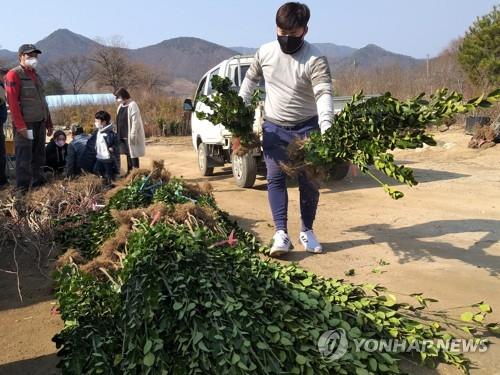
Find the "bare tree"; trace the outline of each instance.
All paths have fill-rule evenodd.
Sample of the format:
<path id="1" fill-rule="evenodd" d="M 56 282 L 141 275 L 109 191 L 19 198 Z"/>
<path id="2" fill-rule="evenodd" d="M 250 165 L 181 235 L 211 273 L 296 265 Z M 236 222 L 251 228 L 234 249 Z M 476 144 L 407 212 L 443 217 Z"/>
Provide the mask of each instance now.
<path id="1" fill-rule="evenodd" d="M 94 38 L 94 41 L 102 46 L 119 48 L 124 49 L 128 48 L 128 43 L 127 43 L 122 35 L 112 35 L 111 37 L 103 38 L 105 37 L 100 37 L 98 36 Z"/>
<path id="2" fill-rule="evenodd" d="M 461 37 L 451 42 L 447 48 L 443 51 L 432 61 L 431 68 L 431 77 L 436 86 L 441 87 L 447 87 L 465 94 L 467 96 L 472 96 L 477 94 L 482 91 L 474 88 L 462 66 L 458 63 L 458 51 L 462 41 Z"/>
<path id="3" fill-rule="evenodd" d="M 110 87 L 116 91 L 119 87 L 123 87 L 141 89 L 148 92 L 158 92 L 169 84 L 168 76 L 164 70 L 159 70 L 150 66 L 140 63 L 136 63 L 132 61 L 127 54 L 127 45 L 122 36 L 116 35 L 109 38 L 95 38 L 94 40 L 103 46 L 95 51 L 91 59 L 94 67 L 94 80 L 98 87 Z"/>
<path id="4" fill-rule="evenodd" d="M 104 47 L 97 50 L 91 59 L 93 63 L 95 76 L 98 86 L 103 87 L 110 87 L 115 91 L 121 87 L 133 87 L 137 84 L 139 79 L 133 64 L 129 60 L 125 52 L 121 48 L 115 47 Z"/>
<path id="5" fill-rule="evenodd" d="M 46 67 L 45 69 L 51 79 L 55 79 L 61 81 L 65 85 L 70 87 L 73 94 L 79 94 L 82 89 L 94 76 L 94 72 L 90 60 L 84 56 L 72 56 L 68 58 L 61 58 Z"/>
<path id="6" fill-rule="evenodd" d="M 138 79 L 137 86 L 143 89 L 148 92 L 158 92 L 170 83 L 167 75 L 165 72 L 143 64 L 135 64 L 134 67 Z"/>

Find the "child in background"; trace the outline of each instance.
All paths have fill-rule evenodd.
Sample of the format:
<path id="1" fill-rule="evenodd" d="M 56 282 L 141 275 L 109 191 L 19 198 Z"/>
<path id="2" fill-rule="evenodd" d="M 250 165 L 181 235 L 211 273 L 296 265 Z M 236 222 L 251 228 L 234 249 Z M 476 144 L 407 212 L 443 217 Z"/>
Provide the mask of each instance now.
<path id="1" fill-rule="evenodd" d="M 46 166 L 50 168 L 55 174 L 61 174 L 64 170 L 66 159 L 68 146 L 66 142 L 66 135 L 63 131 L 59 130 L 54 133 L 54 135 L 45 148 L 45 152 Z"/>
<path id="2" fill-rule="evenodd" d="M 118 147 L 118 139 L 117 134 L 113 131 L 113 127 L 111 123 L 111 117 L 109 113 L 105 111 L 100 111 L 95 114 L 95 126 L 97 130 L 95 149 L 96 151 L 96 173 L 100 176 L 105 179 L 107 185 L 111 185 L 114 178 L 116 167 L 116 155 Z"/>

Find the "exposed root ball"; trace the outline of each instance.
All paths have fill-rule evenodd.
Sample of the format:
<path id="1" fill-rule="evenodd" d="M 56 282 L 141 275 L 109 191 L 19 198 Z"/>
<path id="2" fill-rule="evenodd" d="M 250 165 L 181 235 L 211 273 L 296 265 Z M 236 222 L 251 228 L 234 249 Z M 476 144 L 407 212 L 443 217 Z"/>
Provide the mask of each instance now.
<path id="1" fill-rule="evenodd" d="M 130 173 L 126 178 L 124 182 L 124 184 L 129 184 L 135 181 L 135 180 L 143 177 L 149 175 L 150 171 L 146 169 L 133 169 Z"/>
<path id="2" fill-rule="evenodd" d="M 109 260 L 96 258 L 92 261 L 84 265 L 80 266 L 80 270 L 85 273 L 91 274 L 100 280 L 104 280 L 106 278 L 105 274 L 101 270 L 101 268 L 108 270 L 115 270 L 119 269 L 119 265 Z"/>
<path id="3" fill-rule="evenodd" d="M 73 263 L 77 264 L 81 264 L 85 263 L 85 260 L 81 255 L 76 249 L 70 248 L 72 249 L 69 249 L 57 259 L 56 264 L 55 262 L 56 269 L 59 269 L 68 264 Z"/>
<path id="4" fill-rule="evenodd" d="M 207 181 L 202 182 L 204 183 L 199 184 L 200 188 L 201 191 L 205 194 L 211 194 L 213 191 L 213 186 Z"/>
<path id="5" fill-rule="evenodd" d="M 114 235 L 105 241 L 99 248 L 99 255 L 95 258 L 87 263 L 80 266 L 81 271 L 92 274 L 97 277 L 102 278 L 103 274 L 100 268 L 117 270 L 121 267 L 119 254 L 123 252 L 129 235 L 132 230 L 134 219 L 140 219 L 146 217 L 156 217 L 160 218 L 168 216 L 169 212 L 168 206 L 161 202 L 152 205 L 146 208 L 141 208 L 122 211 L 116 210 L 111 210 L 111 216 L 120 224 Z"/>
<path id="6" fill-rule="evenodd" d="M 146 169 L 133 169 L 124 181 L 124 185 L 127 185 L 135 181 L 136 179 L 148 176 L 150 175 L 153 181 L 158 181 L 161 179 L 164 183 L 168 183 L 171 177 L 170 171 L 167 171 L 164 165 L 164 160 L 154 160 L 152 163 L 152 167 L 151 171 Z"/>
<path id="7" fill-rule="evenodd" d="M 245 139 L 233 138 L 232 141 L 232 145 L 233 151 L 236 155 L 241 156 L 245 155 L 253 149 L 261 147 L 261 142 L 257 135 L 252 133 L 249 137 Z"/>
<path id="8" fill-rule="evenodd" d="M 484 149 L 489 148 L 495 146 L 496 132 L 489 126 L 482 126 L 477 128 L 473 136 L 470 141 L 468 147 L 471 148 L 477 148 Z"/>
<path id="9" fill-rule="evenodd" d="M 306 144 L 306 140 L 297 138 L 297 139 L 290 143 L 287 149 L 289 159 L 288 162 L 280 162 L 280 166 L 285 173 L 290 177 L 295 178 L 300 174 L 304 174 L 318 185 L 320 180 L 324 180 L 327 179 L 329 174 L 327 170 L 323 168 L 313 166 L 305 161 L 305 156 L 304 145 Z"/>
<path id="10" fill-rule="evenodd" d="M 152 169 L 151 173 L 151 177 L 153 181 L 157 181 L 161 179 L 164 183 L 168 183 L 169 179 L 170 181 L 171 174 L 165 169 L 164 164 L 164 160 L 154 160 Z"/>
<path id="11" fill-rule="evenodd" d="M 187 192 L 187 195 L 192 197 L 196 199 L 203 195 L 207 195 L 211 193 L 213 189 L 212 185 L 209 182 L 205 182 L 201 184 L 196 184 L 186 183 L 185 182 L 184 187 Z"/>
<path id="12" fill-rule="evenodd" d="M 209 228 L 214 228 L 216 224 L 213 211 L 207 207 L 202 207 L 194 203 L 190 202 L 189 203 L 181 204 L 175 206 L 175 210 L 172 214 L 172 218 L 178 223 L 182 223 L 187 220 L 192 216 L 201 221 Z"/>
<path id="13" fill-rule="evenodd" d="M 162 216 L 166 216 L 169 212 L 169 208 L 166 204 L 162 202 L 158 202 L 149 206 L 146 208 L 140 208 L 122 211 L 116 210 L 112 210 L 111 213 L 112 217 L 121 225 L 127 225 L 131 226 L 133 223 L 133 219 L 140 219 L 146 217 L 150 217 L 158 213 Z"/>

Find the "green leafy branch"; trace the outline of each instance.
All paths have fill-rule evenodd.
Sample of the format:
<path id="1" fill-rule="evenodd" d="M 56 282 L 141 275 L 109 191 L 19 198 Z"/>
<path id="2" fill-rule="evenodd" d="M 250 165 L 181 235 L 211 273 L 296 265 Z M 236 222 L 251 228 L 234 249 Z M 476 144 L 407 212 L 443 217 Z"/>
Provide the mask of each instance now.
<path id="1" fill-rule="evenodd" d="M 459 114 L 470 112 L 478 108 L 487 108 L 500 100 L 500 89 L 465 102 L 460 94 L 441 88 L 426 101 L 423 94 L 404 101 L 395 98 L 389 93 L 377 97 L 365 98 L 361 93 L 354 95 L 350 103 L 335 117 L 332 127 L 323 134 L 314 133 L 305 141 L 294 144 L 289 148 L 290 162 L 286 168 L 295 172 L 302 171 L 326 175 L 338 164 L 348 161 L 376 180 L 393 199 L 404 197 L 403 193 L 394 189 L 377 178 L 369 171 L 371 166 L 398 182 L 413 186 L 417 184 L 411 168 L 397 165 L 390 151 L 397 149 L 411 149 L 423 147 L 424 143 L 435 147 L 436 143 L 427 130 L 427 126 Z"/>
<path id="2" fill-rule="evenodd" d="M 197 98 L 211 110 L 206 112 L 196 112 L 198 119 L 203 120 L 207 120 L 214 124 L 222 124 L 225 128 L 231 132 L 233 136 L 240 139 L 240 145 L 247 150 L 259 146 L 259 141 L 254 132 L 253 126 L 255 121 L 255 112 L 260 100 L 260 93 L 257 89 L 252 96 L 249 104 L 247 105 L 234 89 L 232 82 L 229 78 L 224 78 L 216 75 L 211 78 L 211 83 L 214 93 L 212 96 L 201 96 Z"/>

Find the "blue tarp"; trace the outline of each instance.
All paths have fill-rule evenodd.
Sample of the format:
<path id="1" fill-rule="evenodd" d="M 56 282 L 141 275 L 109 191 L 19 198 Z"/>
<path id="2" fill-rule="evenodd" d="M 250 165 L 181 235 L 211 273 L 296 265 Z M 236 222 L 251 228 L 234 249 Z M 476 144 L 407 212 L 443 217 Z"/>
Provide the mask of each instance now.
<path id="1" fill-rule="evenodd" d="M 76 95 L 52 95 L 46 96 L 47 103 L 50 109 L 55 109 L 63 107 L 85 105 L 106 105 L 114 103 L 116 99 L 113 94 L 80 94 Z"/>

